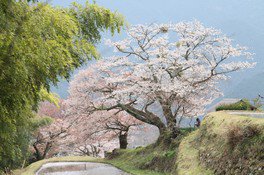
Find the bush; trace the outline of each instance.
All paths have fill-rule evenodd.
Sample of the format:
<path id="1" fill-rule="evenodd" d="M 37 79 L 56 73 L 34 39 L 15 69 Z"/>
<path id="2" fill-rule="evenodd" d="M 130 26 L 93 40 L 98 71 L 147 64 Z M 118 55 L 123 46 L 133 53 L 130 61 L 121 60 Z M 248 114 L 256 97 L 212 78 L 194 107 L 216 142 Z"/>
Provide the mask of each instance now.
<path id="1" fill-rule="evenodd" d="M 227 110 L 256 110 L 256 108 L 252 105 L 250 103 L 247 99 L 242 99 L 244 100 L 241 100 L 235 103 L 229 104 L 225 104 L 221 105 L 216 108 L 216 111 Z"/>
<path id="2" fill-rule="evenodd" d="M 176 154 L 176 151 L 174 150 L 171 150 L 167 151 L 165 154 L 164 152 L 164 156 L 170 158 L 174 158 Z"/>

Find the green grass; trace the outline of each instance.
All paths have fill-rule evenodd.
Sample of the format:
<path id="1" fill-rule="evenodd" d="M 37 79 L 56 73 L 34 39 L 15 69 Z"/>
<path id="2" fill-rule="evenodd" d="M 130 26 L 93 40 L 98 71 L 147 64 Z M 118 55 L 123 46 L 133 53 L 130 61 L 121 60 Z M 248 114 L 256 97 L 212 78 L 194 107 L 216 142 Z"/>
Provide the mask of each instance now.
<path id="1" fill-rule="evenodd" d="M 161 141 L 146 147 L 141 147 L 131 150 L 119 150 L 116 155 L 110 162 L 118 167 L 124 167 L 129 166 L 130 172 L 135 174 L 150 175 L 168 175 L 175 174 L 177 166 L 176 165 L 177 153 L 178 155 L 178 149 L 182 139 L 191 132 L 193 131 L 193 128 L 185 128 L 180 130 L 182 134 L 177 138 L 178 139 L 170 140 L 169 141 L 165 138 Z M 141 174 L 141 170 L 144 170 Z"/>
<path id="2" fill-rule="evenodd" d="M 197 132 L 199 131 L 194 131 L 196 132 L 193 132 L 188 136 L 183 139 L 179 147 L 179 152 L 178 154 L 176 166 L 177 166 L 177 170 L 176 170 L 178 175 L 211 175 L 214 173 L 209 170 L 206 170 L 205 167 L 201 166 L 199 160 L 199 150 L 195 148 L 195 146 L 191 143 L 195 142 L 196 136 L 197 138 Z"/>
<path id="3" fill-rule="evenodd" d="M 118 152 L 118 156 L 110 160 L 105 161 L 121 169 L 130 170 L 126 172 L 129 172 L 136 175 L 166 175 L 166 173 L 160 172 L 156 169 L 156 171 L 152 169 L 147 169 L 146 165 L 147 166 L 150 165 L 153 159 L 164 153 L 163 151 L 159 151 L 156 149 L 150 148 L 153 146 L 148 146 L 150 147 L 143 147 L 135 149 L 125 150 L 119 150 Z"/>

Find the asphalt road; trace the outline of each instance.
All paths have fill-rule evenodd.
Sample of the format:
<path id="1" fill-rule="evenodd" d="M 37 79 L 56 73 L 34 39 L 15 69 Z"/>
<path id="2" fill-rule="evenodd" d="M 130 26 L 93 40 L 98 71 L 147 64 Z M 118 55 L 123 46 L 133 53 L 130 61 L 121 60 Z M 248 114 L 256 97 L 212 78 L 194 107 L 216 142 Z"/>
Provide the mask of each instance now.
<path id="1" fill-rule="evenodd" d="M 50 163 L 44 164 L 41 168 L 36 174 L 37 175 L 130 175 L 126 173 L 117 168 L 107 164 L 98 163 L 78 162 L 57 162 L 55 163 Z"/>
<path id="2" fill-rule="evenodd" d="M 228 113 L 234 115 L 239 115 L 251 117 L 256 118 L 264 118 L 264 112 L 258 112 L 244 111 L 232 111 Z"/>

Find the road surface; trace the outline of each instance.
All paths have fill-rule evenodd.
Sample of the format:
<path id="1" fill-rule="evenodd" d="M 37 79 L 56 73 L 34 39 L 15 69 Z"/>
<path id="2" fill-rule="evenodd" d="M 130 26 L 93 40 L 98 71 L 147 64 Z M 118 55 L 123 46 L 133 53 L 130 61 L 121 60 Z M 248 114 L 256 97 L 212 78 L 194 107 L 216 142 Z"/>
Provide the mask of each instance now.
<path id="1" fill-rule="evenodd" d="M 44 164 L 36 174 L 37 175 L 130 175 L 126 173 L 117 168 L 107 164 L 98 163 L 82 162 L 53 162 L 55 163 L 50 163 Z"/>
<path id="2" fill-rule="evenodd" d="M 252 117 L 257 118 L 264 118 L 264 112 L 258 112 L 244 111 L 232 111 L 228 113 L 234 115 L 239 115 Z"/>

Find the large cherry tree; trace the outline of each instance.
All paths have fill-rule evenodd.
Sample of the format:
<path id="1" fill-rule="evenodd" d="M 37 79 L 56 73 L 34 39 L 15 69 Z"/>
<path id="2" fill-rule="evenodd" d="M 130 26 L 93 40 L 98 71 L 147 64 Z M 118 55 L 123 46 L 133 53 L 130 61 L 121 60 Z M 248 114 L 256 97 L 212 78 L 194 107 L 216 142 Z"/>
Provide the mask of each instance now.
<path id="1" fill-rule="evenodd" d="M 222 94 L 218 87 L 218 83 L 227 79 L 229 73 L 244 69 L 253 67 L 255 63 L 251 61 L 252 54 L 248 52 L 246 48 L 238 45 L 234 45 L 232 40 L 223 34 L 218 30 L 206 27 L 197 21 L 192 22 L 182 22 L 175 24 L 163 24 L 137 25 L 130 28 L 127 32 L 128 38 L 118 42 L 106 41 L 109 45 L 114 47 L 117 53 L 115 56 L 101 60 L 87 69 L 80 72 L 71 83 L 71 88 L 70 92 L 73 102 L 87 112 L 96 110 L 113 111 L 111 110 L 124 111 L 138 120 L 158 127 L 161 135 L 169 133 L 172 138 L 177 136 L 180 122 L 183 117 L 190 117 L 202 115 L 205 111 L 205 107 Z"/>

